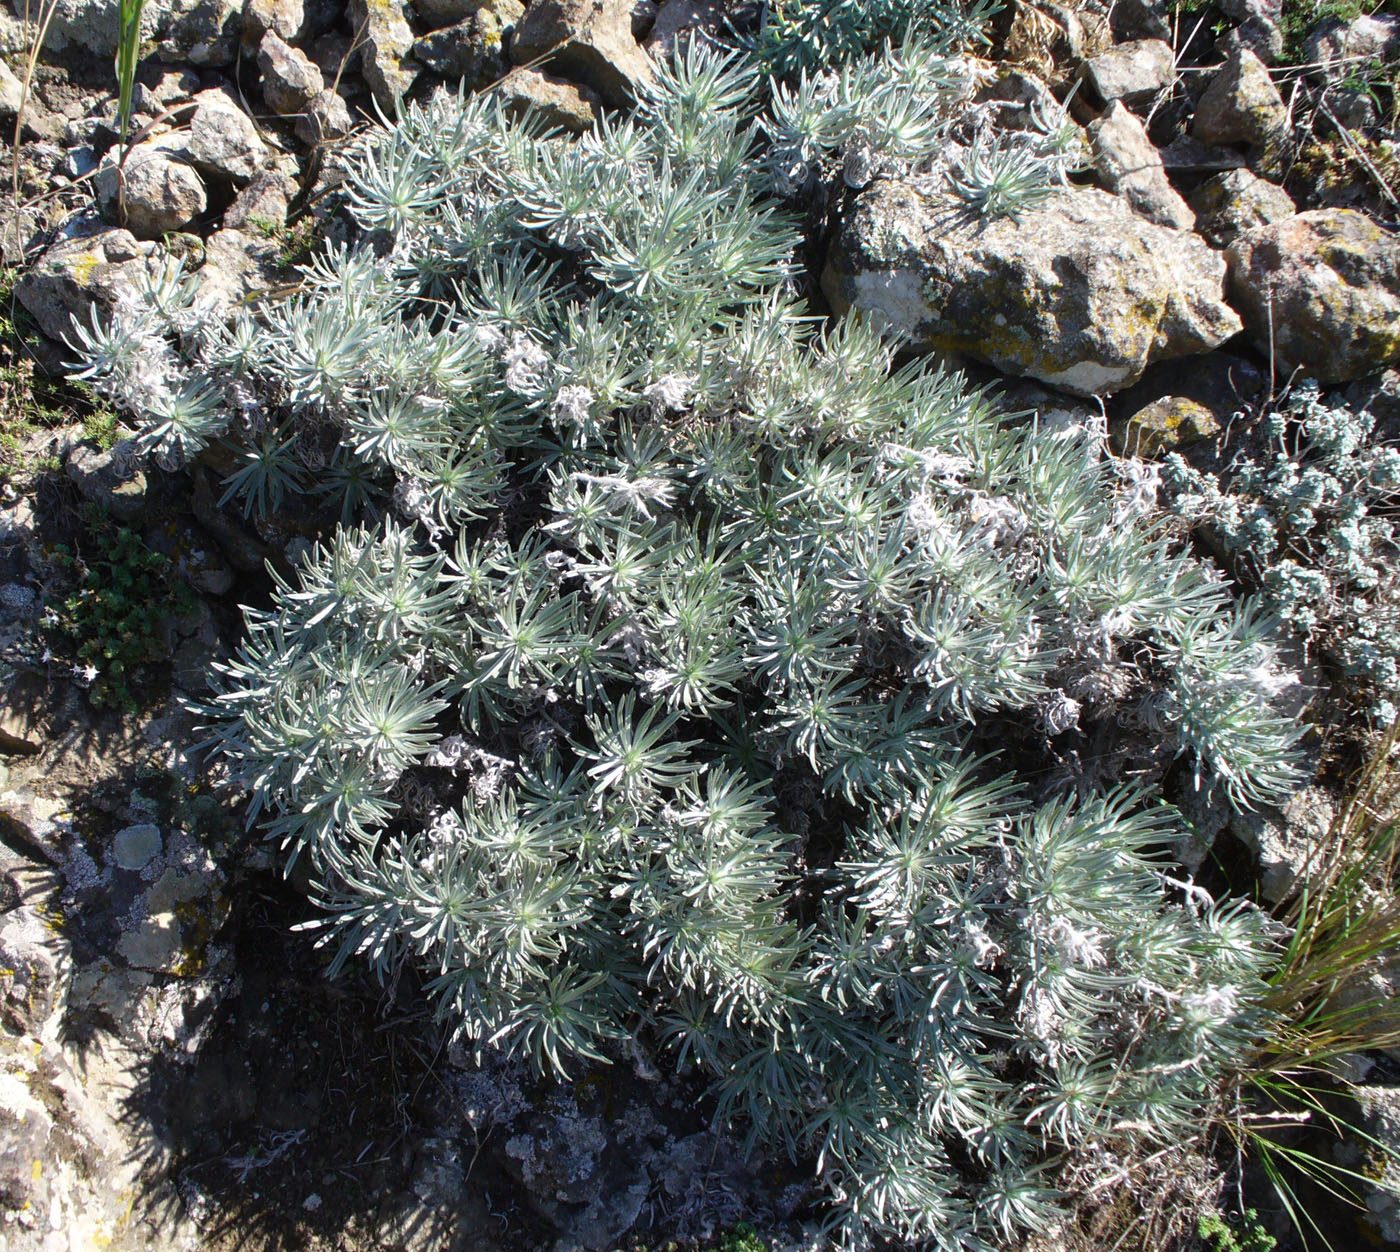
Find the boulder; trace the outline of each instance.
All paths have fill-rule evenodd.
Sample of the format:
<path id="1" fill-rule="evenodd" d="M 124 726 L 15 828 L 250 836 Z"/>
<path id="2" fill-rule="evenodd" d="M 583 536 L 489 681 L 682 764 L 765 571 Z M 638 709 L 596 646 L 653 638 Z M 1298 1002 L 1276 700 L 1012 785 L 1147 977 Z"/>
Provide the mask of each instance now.
<path id="1" fill-rule="evenodd" d="M 1400 362 L 1400 239 L 1361 213 L 1346 209 L 1312 210 L 1244 232 L 1227 249 L 1231 303 L 1242 316 L 1251 339 L 1262 353 L 1272 354 L 1279 371 L 1288 372 L 1299 367 L 1323 383 L 1352 381 Z"/>
<path id="2" fill-rule="evenodd" d="M 269 31 L 263 37 L 258 50 L 257 58 L 264 99 L 272 110 L 282 116 L 299 114 L 325 87 L 321 71 L 299 50 L 290 46 L 274 32 Z"/>
<path id="3" fill-rule="evenodd" d="M 202 173 L 227 179 L 239 187 L 249 184 L 267 164 L 270 154 L 254 123 L 228 91 L 223 89 L 211 89 L 199 93 L 195 98 L 196 108 L 191 119 L 188 148 L 191 160 Z"/>
<path id="4" fill-rule="evenodd" d="M 632 0 L 533 0 L 516 30 L 511 46 L 511 60 L 521 66 L 546 57 L 545 69 L 557 70 L 596 90 L 606 103 L 620 108 L 628 104 L 638 89 L 654 81 L 653 64 L 634 39 L 631 27 Z"/>
<path id="5" fill-rule="evenodd" d="M 1222 172 L 1209 178 L 1191 194 L 1190 203 L 1196 214 L 1196 230 L 1210 242 L 1223 249 L 1245 231 L 1293 216 L 1296 210 L 1293 200 L 1283 188 L 1244 169 Z"/>
<path id="6" fill-rule="evenodd" d="M 1197 105 L 1192 124 L 1192 134 L 1204 143 L 1218 145 L 1242 143 L 1259 148 L 1268 148 L 1278 144 L 1288 131 L 1288 110 L 1266 67 L 1257 55 L 1246 49 L 1239 49 L 1212 78 Z"/>
<path id="7" fill-rule="evenodd" d="M 1131 40 L 1111 47 L 1086 61 L 1084 76 L 1104 101 L 1121 100 L 1128 104 L 1139 103 L 1149 99 L 1170 86 L 1175 76 L 1175 57 L 1171 46 L 1162 39 Z"/>
<path id="8" fill-rule="evenodd" d="M 405 7 L 401 0 L 350 0 L 349 15 L 352 28 L 358 34 L 360 45 L 361 72 L 380 108 L 391 116 L 398 101 L 411 88 L 419 73 L 419 67 L 408 54 L 416 38 L 407 21 Z"/>
<path id="9" fill-rule="evenodd" d="M 595 123 L 601 100 L 596 93 L 536 69 L 516 68 L 493 89 L 512 113 L 517 116 L 528 111 L 536 112 L 547 124 L 576 134 L 589 130 Z"/>
<path id="10" fill-rule="evenodd" d="M 59 340 L 70 334 L 74 317 L 87 321 L 91 306 L 109 307 L 138 274 L 152 264 L 152 245 L 139 243 L 129 230 L 103 227 L 92 217 L 74 222 L 71 235 L 57 242 L 23 274 L 15 286 L 16 297 L 47 336 Z"/>
<path id="11" fill-rule="evenodd" d="M 184 150 L 184 138 L 175 141 L 170 142 L 148 141 L 129 149 L 119 175 L 117 161 L 110 157 L 98 169 L 94 179 L 94 188 L 99 205 L 110 220 L 124 226 L 140 239 L 154 240 L 190 225 L 207 208 L 207 194 L 199 174 L 180 156 Z"/>
<path id="12" fill-rule="evenodd" d="M 859 310 L 920 350 L 969 354 L 1011 374 L 1028 376 L 1081 396 L 1110 394 L 1133 384 L 1151 363 L 1208 351 L 1241 329 L 1238 317 L 1222 300 L 1225 262 L 1196 236 L 1146 222 L 1118 198 L 1097 189 L 1068 189 L 1016 219 L 977 220 L 950 196 L 893 180 L 877 182 L 861 195 L 846 218 L 823 275 L 823 286 L 835 310 Z"/>
<path id="13" fill-rule="evenodd" d="M 412 48 L 413 58 L 433 72 L 453 80 L 462 80 L 472 87 L 480 87 L 503 76 L 508 68 L 504 50 L 506 42 L 525 10 L 518 0 L 497 0 L 480 5 L 474 13 L 455 24 L 432 32 L 417 41 Z"/>
<path id="14" fill-rule="evenodd" d="M 1176 229 L 1189 230 L 1194 225 L 1195 215 L 1169 182 L 1159 154 L 1149 138 L 1142 122 L 1120 101 L 1115 100 L 1098 120 L 1087 128 L 1095 169 L 1105 189 L 1124 197 L 1133 208 L 1150 221 Z"/>

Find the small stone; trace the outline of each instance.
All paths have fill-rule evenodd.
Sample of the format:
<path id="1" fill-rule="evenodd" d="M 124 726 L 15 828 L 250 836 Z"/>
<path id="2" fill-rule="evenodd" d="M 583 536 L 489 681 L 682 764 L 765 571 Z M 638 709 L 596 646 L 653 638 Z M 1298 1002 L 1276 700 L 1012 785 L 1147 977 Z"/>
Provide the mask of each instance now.
<path id="1" fill-rule="evenodd" d="M 295 123 L 295 134 L 305 143 L 312 145 L 339 140 L 350 134 L 353 125 L 349 110 L 344 100 L 337 92 L 328 89 L 320 93 L 310 101 Z"/>
<path id="2" fill-rule="evenodd" d="M 1171 46 L 1162 39 L 1133 40 L 1112 47 L 1089 60 L 1085 67 L 1085 76 L 1104 101 L 1121 100 L 1129 104 L 1144 102 L 1171 85 L 1175 76 L 1175 59 Z"/>
<path id="3" fill-rule="evenodd" d="M 258 61 L 264 98 L 273 111 L 284 116 L 300 113 L 310 101 L 324 89 L 324 81 L 320 71 L 303 53 L 289 45 L 274 32 L 269 31 L 263 37 L 258 49 Z"/>
<path id="4" fill-rule="evenodd" d="M 1217 247 L 1226 247 L 1244 231 L 1292 216 L 1297 211 L 1293 201 L 1283 188 L 1244 169 L 1216 174 L 1194 191 L 1189 201 L 1197 214 L 1196 230 Z"/>
<path id="5" fill-rule="evenodd" d="M 1098 120 L 1087 127 L 1096 171 L 1106 189 L 1124 197 L 1132 207 L 1150 221 L 1176 229 L 1189 230 L 1194 225 L 1195 215 L 1167 179 L 1159 154 L 1149 138 L 1142 122 L 1120 101 L 1115 100 Z"/>
<path id="6" fill-rule="evenodd" d="M 0 115 L 10 120 L 17 116 L 25 101 L 25 96 L 22 82 L 3 61 L 0 61 Z"/>
<path id="7" fill-rule="evenodd" d="M 531 111 L 548 125 L 576 134 L 590 130 L 595 123 L 601 102 L 596 93 L 535 69 L 518 68 L 514 70 L 493 89 L 511 113 L 517 117 Z"/>
<path id="8" fill-rule="evenodd" d="M 122 223 L 136 238 L 151 240 L 188 227 L 207 208 L 207 196 L 203 183 L 194 169 L 157 142 L 148 141 L 130 149 L 122 169 L 123 195 L 119 196 L 118 167 L 115 159 L 109 158 L 99 169 L 93 181 L 99 203 L 110 220 L 117 221 L 124 207 L 126 219 Z"/>
<path id="9" fill-rule="evenodd" d="M 1296 793 L 1281 807 L 1234 815 L 1231 825 L 1233 832 L 1257 857 L 1260 870 L 1259 890 L 1265 899 L 1276 904 L 1286 901 L 1307 884 L 1309 873 L 1317 871 L 1321 864 L 1321 854 L 1336 817 L 1335 805 L 1326 791 L 1318 787 L 1308 787 Z"/>
<path id="10" fill-rule="evenodd" d="M 252 297 L 273 285 L 278 268 L 279 243 L 265 231 L 226 228 L 213 233 L 206 242 L 204 264 L 200 271 L 200 298 L 212 309 L 226 315 L 247 304 Z M 221 584 L 216 594 L 222 594 L 229 588 Z"/>
<path id="11" fill-rule="evenodd" d="M 412 50 L 413 58 L 433 72 L 450 79 L 465 81 L 469 87 L 479 87 L 501 77 L 508 68 L 504 53 L 505 42 L 526 10 L 515 0 L 495 0 L 495 3 L 484 3 L 470 16 L 456 24 L 430 33 L 417 41 Z"/>
<path id="12" fill-rule="evenodd" d="M 361 72 L 380 108 L 391 114 L 418 77 L 419 67 L 408 54 L 416 38 L 406 19 L 405 5 L 399 0 L 350 0 L 349 9 L 350 22 L 359 39 Z"/>
<path id="13" fill-rule="evenodd" d="M 222 89 L 210 89 L 195 96 L 196 109 L 190 123 L 189 153 L 197 168 L 206 173 L 227 178 L 236 186 L 244 186 L 253 180 L 268 162 L 269 152 L 254 123 L 228 92 Z"/>
<path id="14" fill-rule="evenodd" d="M 1220 10 L 1238 23 L 1237 27 L 1226 35 L 1234 38 L 1234 45 L 1222 50 L 1227 56 L 1238 47 L 1248 48 L 1268 64 L 1276 61 L 1284 54 L 1285 46 L 1281 23 L 1283 12 L 1282 0 L 1220 0 Z"/>
<path id="15" fill-rule="evenodd" d="M 1165 41 L 1171 39 L 1171 25 L 1165 0 L 1118 0 L 1110 10 L 1110 25 L 1116 39 L 1121 41 L 1148 39 Z"/>
<path id="16" fill-rule="evenodd" d="M 1139 410 L 1124 421 L 1110 425 L 1110 445 L 1117 455 L 1154 458 L 1218 435 L 1222 428 L 1214 413 L 1206 406 L 1188 397 L 1165 396 Z"/>
<path id="17" fill-rule="evenodd" d="M 162 36 L 155 49 L 159 59 L 172 64 L 189 64 L 204 67 L 221 67 L 231 65 L 236 58 L 242 21 L 242 0 L 167 0 L 167 4 L 156 6 Z"/>
<path id="18" fill-rule="evenodd" d="M 246 0 L 243 17 L 243 33 L 245 45 L 252 48 L 258 47 L 264 35 L 271 31 L 287 43 L 293 43 L 302 37 L 306 15 L 303 0 Z"/>
<path id="19" fill-rule="evenodd" d="M 281 171 L 267 170 L 243 189 L 224 213 L 223 228 L 262 230 L 266 232 L 274 231 L 285 226 L 291 201 L 296 197 L 299 189 L 295 181 Z"/>
<path id="20" fill-rule="evenodd" d="M 1349 209 L 1313 210 L 1244 232 L 1227 249 L 1231 299 L 1258 351 L 1273 356 L 1282 372 L 1300 368 L 1323 383 L 1353 381 L 1400 362 L 1400 239 L 1363 214 Z"/>
<path id="21" fill-rule="evenodd" d="M 120 521 L 130 522 L 142 517 L 147 505 L 147 481 L 134 450 L 127 443 L 119 443 L 110 449 L 102 450 L 86 444 L 79 444 L 70 452 L 65 465 L 67 475 L 85 498 Z"/>
<path id="22" fill-rule="evenodd" d="M 1309 76 L 1320 82 L 1333 82 L 1343 80 L 1354 66 L 1375 62 L 1388 65 L 1400 58 L 1400 15 L 1378 12 L 1346 20 L 1332 19 L 1321 23 L 1308 38 L 1304 47 L 1303 64 L 1310 66 Z"/>
<path id="23" fill-rule="evenodd" d="M 1287 108 L 1265 65 L 1252 51 L 1242 50 L 1236 52 L 1212 78 L 1196 107 L 1191 133 L 1204 143 L 1218 145 L 1241 143 L 1262 149 L 1277 144 L 1287 131 Z"/>
<path id="24" fill-rule="evenodd" d="M 631 0 L 533 0 L 516 30 L 510 49 L 512 61 L 521 66 L 546 57 L 549 70 L 557 69 L 596 90 L 606 103 L 619 108 L 629 105 L 638 88 L 651 83 L 655 77 L 651 61 L 634 40 L 631 29 Z"/>
<path id="25" fill-rule="evenodd" d="M 163 843 L 160 828 L 152 824 L 139 824 L 124 828 L 114 835 L 112 847 L 114 862 L 122 869 L 133 872 L 142 870 L 161 854 Z"/>
<path id="26" fill-rule="evenodd" d="M 722 28 L 727 16 L 722 0 L 663 0 L 652 25 L 645 46 L 652 55 L 670 56 L 674 53 L 677 43 L 696 36 L 713 34 Z"/>

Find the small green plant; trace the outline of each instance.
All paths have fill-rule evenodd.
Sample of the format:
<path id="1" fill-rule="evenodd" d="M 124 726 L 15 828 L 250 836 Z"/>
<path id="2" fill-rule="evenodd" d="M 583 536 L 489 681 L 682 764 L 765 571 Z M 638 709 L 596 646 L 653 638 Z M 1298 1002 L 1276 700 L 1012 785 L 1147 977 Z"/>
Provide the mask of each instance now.
<path id="1" fill-rule="evenodd" d="M 1198 1235 L 1206 1244 L 1210 1252 L 1272 1252 L 1277 1245 L 1276 1239 L 1266 1232 L 1259 1221 L 1257 1210 L 1250 1208 L 1234 1221 L 1219 1213 L 1202 1214 L 1198 1221 Z"/>
<path id="2" fill-rule="evenodd" d="M 86 540 L 90 551 L 85 557 L 63 545 L 53 552 L 55 563 L 73 579 L 75 587 L 59 604 L 50 606 L 43 619 L 51 655 L 68 660 L 75 678 L 86 685 L 93 706 L 135 711 L 143 703 L 150 685 L 135 681 L 141 668 L 165 659 L 169 651 L 160 629 L 162 622 L 194 611 L 194 598 L 167 557 L 148 548 L 136 530 L 108 526 L 95 528 Z"/>
<path id="3" fill-rule="evenodd" d="M 752 1224 L 744 1222 L 725 1233 L 715 1245 L 715 1252 L 769 1252 L 769 1243 L 761 1237 Z"/>

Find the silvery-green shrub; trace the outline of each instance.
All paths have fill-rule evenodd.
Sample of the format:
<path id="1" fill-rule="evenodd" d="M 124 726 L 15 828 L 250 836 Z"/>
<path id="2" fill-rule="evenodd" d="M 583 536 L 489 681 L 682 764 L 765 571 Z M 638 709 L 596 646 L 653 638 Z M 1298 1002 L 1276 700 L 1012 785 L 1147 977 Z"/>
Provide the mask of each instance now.
<path id="1" fill-rule="evenodd" d="M 1153 780 L 1102 776 L 1124 735 L 1152 741 L 1185 781 L 1244 807 L 1294 786 L 1293 728 L 1268 707 L 1276 669 L 1267 622 L 1175 542 L 1141 488 L 1088 434 L 1006 419 L 958 376 L 895 359 L 874 329 L 815 319 L 796 294 L 793 152 L 812 175 L 835 176 L 855 148 L 906 162 L 956 132 L 970 89 L 953 50 L 933 43 L 888 50 L 836 82 L 853 106 L 831 132 L 789 83 L 760 114 L 745 64 L 692 50 L 635 110 L 573 141 L 506 117 L 491 99 L 438 96 L 364 138 L 345 160 L 347 205 L 360 240 L 311 264 L 297 293 L 221 326 L 177 278 L 85 333 L 88 380 L 128 403 L 166 387 L 140 437 L 160 457 L 189 457 L 222 432 L 242 450 L 228 490 L 254 510 L 323 493 L 348 519 L 281 578 L 218 680 L 218 746 L 250 791 L 250 817 L 310 866 L 336 960 L 423 967 L 438 1011 L 465 1038 L 567 1076 L 642 1049 L 709 1078 L 717 1118 L 812 1163 L 829 1192 L 831 1231 L 849 1247 L 891 1237 L 947 1248 L 982 1248 L 1057 1221 L 1062 1160 L 1193 1133 L 1224 1071 L 1247 1056 L 1264 1025 L 1258 995 L 1270 952 L 1259 916 L 1171 878 L 1170 848 L 1180 825 Z M 888 97 L 879 111 L 859 94 L 879 81 Z"/>

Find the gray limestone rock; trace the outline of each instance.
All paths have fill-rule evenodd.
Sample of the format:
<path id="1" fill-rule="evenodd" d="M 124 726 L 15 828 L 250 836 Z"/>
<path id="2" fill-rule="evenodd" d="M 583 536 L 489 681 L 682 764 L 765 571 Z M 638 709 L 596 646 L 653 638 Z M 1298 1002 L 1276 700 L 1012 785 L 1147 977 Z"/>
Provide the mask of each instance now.
<path id="1" fill-rule="evenodd" d="M 1286 135 L 1288 122 L 1287 108 L 1264 63 L 1251 51 L 1242 49 L 1235 52 L 1212 78 L 1197 105 L 1192 124 L 1192 134 L 1204 143 L 1218 145 L 1243 143 L 1260 149 L 1277 144 Z"/>
<path id="2" fill-rule="evenodd" d="M 894 180 L 878 182 L 861 195 L 846 219 L 823 276 L 823 287 L 836 310 L 857 309 L 920 350 L 969 354 L 1012 374 L 1031 377 L 1076 395 L 1105 395 L 1132 385 L 1152 362 L 1207 352 L 1241 329 L 1238 317 L 1223 303 L 1224 261 L 1196 236 L 1146 222 L 1117 197 L 1095 189 L 1071 189 L 1021 216 L 981 222 L 948 197 Z"/>
<path id="3" fill-rule="evenodd" d="M 140 243 L 129 230 L 102 227 L 94 218 L 76 220 L 70 227 L 71 234 L 54 245 L 23 274 L 16 286 L 16 296 L 47 336 L 58 340 L 69 334 L 75 316 L 87 320 L 92 305 L 106 307 L 151 263 L 152 245 Z"/>
<path id="4" fill-rule="evenodd" d="M 576 134 L 590 129 L 596 120 L 601 101 L 593 91 L 535 69 L 516 68 L 493 89 L 511 112 L 518 115 L 531 110 L 549 124 Z"/>

